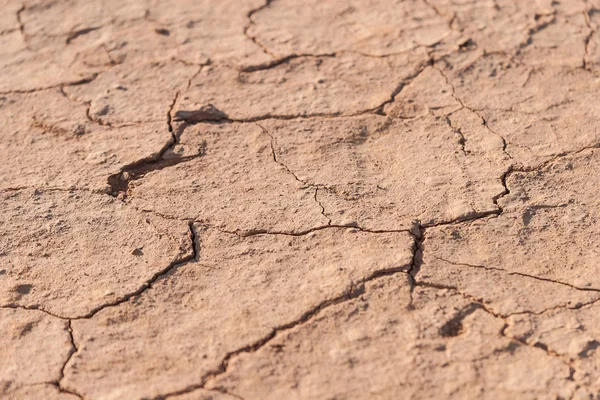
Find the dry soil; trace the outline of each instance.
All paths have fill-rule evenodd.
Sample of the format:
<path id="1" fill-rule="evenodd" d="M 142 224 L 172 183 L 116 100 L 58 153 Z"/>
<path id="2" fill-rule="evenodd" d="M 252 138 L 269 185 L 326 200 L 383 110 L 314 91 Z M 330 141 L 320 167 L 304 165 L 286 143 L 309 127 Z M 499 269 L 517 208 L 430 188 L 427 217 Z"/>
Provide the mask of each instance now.
<path id="1" fill-rule="evenodd" d="M 177 0 L 0 0 L 0 377 L 0 399 L 173 399 L 181 400 L 286 399 L 600 399 L 600 0 Z"/>

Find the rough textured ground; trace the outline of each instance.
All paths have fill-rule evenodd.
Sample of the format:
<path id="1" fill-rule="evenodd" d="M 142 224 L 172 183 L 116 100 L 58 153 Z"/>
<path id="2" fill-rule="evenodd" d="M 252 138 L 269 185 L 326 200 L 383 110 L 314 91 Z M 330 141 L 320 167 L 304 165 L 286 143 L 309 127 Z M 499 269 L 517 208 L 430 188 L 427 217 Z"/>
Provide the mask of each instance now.
<path id="1" fill-rule="evenodd" d="M 0 0 L 0 220 L 0 399 L 176 399 L 181 400 L 294 399 L 600 399 L 600 2 L 596 0 L 402 0 L 386 1 L 352 0 L 136 0 Z"/>

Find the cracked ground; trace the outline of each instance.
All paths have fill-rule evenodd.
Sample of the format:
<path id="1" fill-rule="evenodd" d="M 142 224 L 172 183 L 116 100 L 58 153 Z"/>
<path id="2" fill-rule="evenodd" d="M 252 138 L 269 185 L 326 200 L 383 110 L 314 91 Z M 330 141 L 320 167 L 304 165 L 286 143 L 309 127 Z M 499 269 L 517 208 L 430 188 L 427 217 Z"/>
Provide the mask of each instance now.
<path id="1" fill-rule="evenodd" d="M 600 0 L 326 0 L 119 0 L 0 0 L 0 213 L 0 399 L 172 399 L 176 400 L 291 399 L 600 399 Z"/>

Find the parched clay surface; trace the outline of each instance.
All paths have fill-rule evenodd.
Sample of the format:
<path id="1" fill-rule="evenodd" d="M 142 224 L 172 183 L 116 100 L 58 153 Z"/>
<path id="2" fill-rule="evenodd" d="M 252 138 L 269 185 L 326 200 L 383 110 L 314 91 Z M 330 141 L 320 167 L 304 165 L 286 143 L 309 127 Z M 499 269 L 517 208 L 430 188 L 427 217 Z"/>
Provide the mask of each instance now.
<path id="1" fill-rule="evenodd" d="M 287 235 L 259 235 L 243 238 L 236 235 L 198 227 L 197 234 L 202 255 L 198 262 L 176 269 L 144 294 L 116 307 L 103 310 L 94 318 L 74 321 L 75 341 L 83 351 L 70 359 L 63 383 L 86 396 L 102 398 L 153 397 L 165 392 L 174 392 L 194 382 L 200 382 L 222 367 L 223 360 L 238 349 L 250 347 L 269 339 L 275 332 L 309 318 L 313 312 L 324 305 L 360 293 L 362 282 L 383 273 L 395 271 L 409 271 L 412 254 L 412 240 L 407 232 L 377 234 L 361 232 L 349 228 L 327 229 L 296 237 Z M 171 365 L 167 373 L 160 366 Z M 122 337 L 122 341 L 114 342 L 113 337 Z"/>
<path id="2" fill-rule="evenodd" d="M 0 395 L 4 398 L 25 398 L 36 395 L 59 399 L 69 399 L 67 395 L 63 397 L 54 386 L 62 376 L 62 368 L 65 360 L 74 350 L 69 338 L 68 322 L 58 319 L 36 310 L 1 308 L 0 313 L 0 353 L 2 360 L 0 367 Z"/>
<path id="3" fill-rule="evenodd" d="M 596 191 L 600 166 L 600 153 L 594 149 L 557 159 L 533 172 L 511 172 L 505 180 L 509 193 L 497 202 L 504 211 L 498 216 L 462 225 L 440 227 L 426 232 L 424 244 L 424 262 L 419 271 L 424 280 L 439 285 L 457 286 L 460 290 L 482 299 L 503 314 L 527 311 L 539 312 L 559 306 L 577 306 L 600 297 L 600 284 L 596 270 L 599 244 L 597 240 L 598 202 Z M 497 291 L 510 292 L 514 295 L 499 298 Z M 522 285 L 515 285 L 513 278 L 528 286 L 525 291 Z M 488 288 L 490 279 L 497 283 Z"/>
<path id="4" fill-rule="evenodd" d="M 599 244 L 600 130 L 600 3 L 596 0 L 404 0 L 380 2 L 364 0 L 181 0 L 0 0 L 0 307 L 0 397 L 8 399 L 176 399 L 180 400 L 285 399 L 596 399 L 600 391 Z"/>
<path id="5" fill-rule="evenodd" d="M 577 391 L 574 398 L 592 398 L 600 389 L 598 382 L 600 366 L 598 360 L 598 341 L 600 337 L 598 315 L 598 306 L 596 302 L 576 309 L 551 310 L 538 315 L 522 315 L 511 317 L 509 321 L 508 332 L 523 341 L 541 348 L 545 348 L 557 354 L 569 362 L 574 370 L 574 378 L 585 382 Z"/>
<path id="6" fill-rule="evenodd" d="M 372 230 L 408 230 L 416 218 L 424 224 L 433 224 L 497 211 L 497 207 L 491 199 L 504 190 L 498 177 L 502 172 L 502 160 L 498 157 L 498 165 L 494 165 L 484 154 L 468 155 L 462 150 L 461 137 L 445 121 L 431 117 L 422 117 L 410 122 L 373 115 L 363 117 L 302 119 L 291 121 L 263 121 L 252 124 L 208 123 L 186 128 L 179 144 L 167 155 L 167 160 L 177 157 L 195 158 L 171 168 L 148 173 L 144 178 L 132 183 L 129 195 L 131 203 L 143 209 L 151 209 L 164 214 L 193 217 L 226 230 L 259 231 L 301 231 L 326 225 L 353 225 Z M 481 140 L 495 143 L 494 135 L 489 134 Z M 164 201 L 155 201 L 162 194 Z"/>
<path id="7" fill-rule="evenodd" d="M 62 400 L 73 400 L 79 398 L 75 395 L 62 391 L 54 384 L 37 384 L 29 386 L 24 386 L 18 389 L 2 394 L 7 400 L 32 399 Z"/>
<path id="8" fill-rule="evenodd" d="M 352 115 L 377 109 L 390 100 L 399 87 L 416 74 L 427 64 L 427 58 L 424 50 L 385 58 L 373 57 L 347 52 L 332 56 L 301 57 L 289 59 L 268 69 L 251 69 L 247 71 L 239 71 L 230 67 L 206 66 L 192 81 L 188 90 L 184 91 L 174 111 L 193 111 L 210 104 L 234 120 L 255 120 L 270 117 L 285 117 L 327 115 Z M 280 92 L 290 93 L 285 98 L 281 98 Z"/>
<path id="9" fill-rule="evenodd" d="M 88 85 L 78 85 L 65 88 L 68 97 L 90 104 L 88 114 L 90 118 L 102 125 L 117 126 L 166 121 L 173 103 L 173 99 L 177 93 L 187 87 L 191 78 L 198 67 L 189 66 L 179 62 L 161 63 L 157 62 L 141 63 L 135 65 L 125 64 L 116 66 L 101 74 L 92 82 Z"/>
<path id="10" fill-rule="evenodd" d="M 317 227 L 326 226 L 328 222 L 315 198 L 316 188 L 298 181 L 288 170 L 274 159 L 271 144 L 271 137 L 258 125 L 251 123 L 214 123 L 195 125 L 186 129 L 178 145 L 165 154 L 166 162 L 189 160 L 171 167 L 149 172 L 141 179 L 131 182 L 127 199 L 134 207 L 180 218 L 191 218 L 227 231 L 255 232 L 260 231 L 289 232 L 303 232 Z"/>
<path id="11" fill-rule="evenodd" d="M 0 165 L 0 172 L 3 178 L 0 184 L 1 189 L 25 187 L 61 187 L 66 188 L 73 187 L 108 191 L 107 177 L 119 173 L 122 168 L 143 159 L 159 158 L 162 149 L 167 147 L 173 140 L 164 116 L 163 121 L 122 127 L 103 126 L 88 118 L 86 105 L 72 101 L 62 93 L 60 89 L 49 89 L 36 92 L 23 94 L 8 94 L 0 97 L 0 150 L 12 156 Z"/>
<path id="12" fill-rule="evenodd" d="M 576 68 L 568 68 L 550 63 L 543 63 L 539 66 L 529 66 L 521 64 L 501 54 L 486 55 L 475 52 L 471 53 L 456 54 L 456 59 L 449 59 L 443 69 L 454 88 L 456 97 L 467 107 L 478 112 L 492 131 L 505 138 L 507 150 L 519 164 L 531 168 L 554 157 L 595 145 L 600 140 L 598 126 L 600 117 L 595 101 L 600 81 L 600 77 L 587 70 Z"/>
<path id="13" fill-rule="evenodd" d="M 574 385 L 569 379 L 569 366 L 537 349 L 502 336 L 503 321 L 484 312 L 478 304 L 452 292 L 418 287 L 413 293 L 405 277 L 387 277 L 366 285 L 364 294 L 348 302 L 331 307 L 303 326 L 290 330 L 256 352 L 241 354 L 230 366 L 230 370 L 208 385 L 233 393 L 243 398 L 337 398 L 359 399 L 364 397 L 429 399 L 434 398 L 506 398 L 510 396 L 526 399 L 555 398 L 565 396 L 572 392 Z M 369 379 L 373 374 L 378 376 L 377 380 Z"/>
<path id="14" fill-rule="evenodd" d="M 17 306 L 42 309 L 54 315 L 65 317 L 78 317 L 86 315 L 104 305 L 117 302 L 125 296 L 136 292 L 171 263 L 176 263 L 192 256 L 191 234 L 188 225 L 184 222 L 163 219 L 154 215 L 146 215 L 126 206 L 107 195 L 75 190 L 71 191 L 34 189 L 1 192 L 2 199 L 1 212 L 4 217 L 0 229 L 0 238 L 2 267 L 0 297 L 0 304 L 7 306 Z"/>
<path id="15" fill-rule="evenodd" d="M 497 206 L 490 200 L 504 189 L 496 177 L 501 170 L 483 155 L 467 155 L 462 148 L 462 136 L 455 131 L 442 119 L 426 116 L 408 121 L 376 116 L 354 118 L 305 119 L 294 121 L 271 121 L 260 124 L 273 136 L 276 158 L 301 181 L 320 188 L 316 197 L 333 225 L 355 224 L 373 230 L 394 230 L 410 228 L 412 221 L 418 220 L 423 224 L 435 224 L 444 221 L 465 219 L 470 216 L 495 211 Z"/>
<path id="16" fill-rule="evenodd" d="M 314 0 L 302 3 L 288 0 L 276 2 L 251 16 L 251 23 L 248 34 L 272 53 L 280 57 L 296 54 L 323 54 L 346 50 L 378 56 L 407 52 L 420 47 L 433 47 L 452 35 L 453 31 L 444 17 L 423 0 L 398 1 L 391 6 L 387 4 L 362 0 L 325 2 Z"/>

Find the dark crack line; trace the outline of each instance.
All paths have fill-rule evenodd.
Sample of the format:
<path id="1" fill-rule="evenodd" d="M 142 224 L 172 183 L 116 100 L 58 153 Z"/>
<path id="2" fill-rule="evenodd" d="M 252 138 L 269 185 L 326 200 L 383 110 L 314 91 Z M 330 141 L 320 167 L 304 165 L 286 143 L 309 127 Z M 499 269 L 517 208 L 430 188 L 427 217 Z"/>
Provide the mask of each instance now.
<path id="1" fill-rule="evenodd" d="M 419 221 L 414 221 L 413 226 L 409 232 L 413 239 L 414 245 L 413 252 L 413 256 L 408 273 L 411 277 L 414 284 L 415 282 L 415 278 L 418 273 L 423 262 L 424 245 L 426 228 L 422 225 L 421 225 Z"/>
<path id="2" fill-rule="evenodd" d="M 34 311 L 41 312 L 51 317 L 66 321 L 70 321 L 70 319 L 69 318 L 54 314 L 51 312 L 37 307 L 29 306 L 18 305 L 9 303 L 4 305 L 0 306 L 0 309 L 9 309 L 29 311 Z"/>
<path id="3" fill-rule="evenodd" d="M 463 155 L 468 156 L 469 152 L 466 149 L 466 143 L 467 141 L 465 136 L 460 128 L 454 126 L 452 122 L 450 117 L 451 115 L 460 110 L 457 110 L 445 116 L 445 120 L 447 125 L 450 127 L 453 132 L 459 136 L 459 144 L 460 144 Z"/>
<path id="4" fill-rule="evenodd" d="M 63 89 L 68 85 L 61 85 L 59 89 L 62 96 L 66 98 L 74 103 L 82 104 L 86 106 L 86 117 L 89 122 L 93 124 L 97 125 L 111 129 L 112 128 L 121 128 L 123 127 L 140 125 L 140 123 L 126 124 L 114 126 L 109 122 L 104 122 L 99 119 L 93 118 L 91 114 L 91 109 L 92 101 L 85 101 L 73 98 Z M 96 74 L 95 78 L 96 77 L 100 74 Z"/>
<path id="5" fill-rule="evenodd" d="M 239 70 L 240 73 L 252 73 L 252 72 L 268 70 L 289 62 L 295 59 L 302 58 L 334 58 L 338 55 L 334 51 L 333 53 L 311 54 L 294 54 L 272 60 L 268 62 L 247 66 Z"/>
<path id="6" fill-rule="evenodd" d="M 589 46 L 592 38 L 596 31 L 592 26 L 589 15 L 593 8 L 589 7 L 588 1 L 586 0 L 584 1 L 588 7 L 583 12 L 584 16 L 584 20 L 586 25 L 590 31 L 588 35 L 586 36 L 585 41 L 585 51 L 582 64 L 584 70 L 589 70 L 588 66 Z"/>
<path id="7" fill-rule="evenodd" d="M 505 197 L 511 193 L 507 183 L 507 180 L 511 174 L 516 170 L 511 164 L 507 169 L 500 177 L 500 182 L 503 187 L 504 188 L 502 192 L 496 195 L 492 199 L 492 201 L 498 209 L 499 211 L 497 214 L 498 216 L 503 213 L 504 209 L 500 204 L 500 200 Z"/>
<path id="8" fill-rule="evenodd" d="M 332 224 L 332 219 L 326 214 L 326 210 L 324 206 L 320 201 L 318 198 L 319 187 L 315 187 L 314 199 L 315 201 L 319 206 L 321 210 L 321 215 L 327 219 L 328 220 L 328 224 L 326 225 L 331 226 Z"/>
<path id="9" fill-rule="evenodd" d="M 178 139 L 174 131 L 174 129 L 172 123 L 172 112 L 177 102 L 178 98 L 180 94 L 179 91 L 177 91 L 172 102 L 169 107 L 169 108 L 167 112 L 167 119 L 168 131 L 171 133 L 174 144 L 175 143 L 179 140 Z M 191 82 L 191 78 L 188 83 L 188 89 Z"/>
<path id="10" fill-rule="evenodd" d="M 524 273 L 516 272 L 512 272 L 502 268 L 496 267 L 492 267 L 481 265 L 477 265 L 459 262 L 452 261 L 433 255 L 434 258 L 447 263 L 457 266 L 462 266 L 477 269 L 482 269 L 492 271 L 496 271 L 505 273 L 511 276 L 519 276 L 532 279 L 555 284 L 566 286 L 572 289 L 579 291 L 585 291 L 596 292 L 600 293 L 600 289 L 596 288 L 584 288 L 580 287 L 564 282 L 551 279 L 528 274 Z"/>
<path id="11" fill-rule="evenodd" d="M 429 55 L 429 60 L 422 65 L 415 73 L 405 78 L 398 84 L 396 88 L 391 95 L 389 99 L 384 102 L 377 107 L 368 110 L 362 113 L 364 114 L 369 113 L 374 113 L 380 115 L 385 115 L 384 110 L 385 106 L 394 102 L 396 97 L 403 89 L 411 83 L 422 73 L 430 66 L 434 66 L 434 59 Z"/>
<path id="12" fill-rule="evenodd" d="M 505 138 L 501 135 L 491 129 L 486 120 L 478 111 L 466 105 L 460 97 L 456 93 L 456 88 L 451 82 L 449 78 L 442 69 L 437 67 L 435 65 L 431 66 L 436 69 L 442 76 L 446 82 L 449 87 L 450 85 L 452 97 L 465 109 L 468 110 L 476 115 L 482 121 L 482 125 L 491 133 L 496 136 L 501 140 L 503 145 L 502 150 L 505 155 L 511 159 L 512 159 L 511 154 L 507 152 L 507 142 Z M 464 135 L 463 138 L 464 141 Z"/>
<path id="13" fill-rule="evenodd" d="M 293 236 L 298 237 L 307 235 L 321 230 L 330 229 L 355 229 L 362 232 L 375 234 L 398 233 L 409 233 L 409 229 L 387 230 L 373 230 L 361 227 L 354 224 L 348 225 L 340 225 L 334 224 L 324 225 L 307 229 L 302 231 L 292 232 L 294 231 L 283 231 L 253 230 L 245 230 L 247 231 L 237 230 L 233 231 L 223 230 L 216 227 L 204 224 L 202 221 L 196 221 L 198 224 L 209 228 L 218 230 L 223 233 L 232 234 L 245 238 L 260 235 L 270 235 Z"/>
<path id="14" fill-rule="evenodd" d="M 413 243 L 411 263 L 407 272 L 410 286 L 410 295 L 409 310 L 413 310 L 413 293 L 416 286 L 416 282 L 415 277 L 419 270 L 423 262 L 423 257 L 424 249 L 423 245 L 425 240 L 425 233 L 426 229 L 421 225 L 419 221 L 414 221 L 413 226 L 409 232 L 413 239 Z"/>
<path id="15" fill-rule="evenodd" d="M 577 310 L 581 309 L 585 307 L 591 306 L 599 302 L 600 302 L 600 298 L 586 302 L 580 303 L 573 305 L 559 305 L 545 309 L 541 311 L 527 311 L 512 313 L 506 317 L 521 315 L 534 315 L 539 316 L 549 312 L 560 310 Z"/>
<path id="16" fill-rule="evenodd" d="M 306 182 L 298 178 L 298 176 L 285 164 L 278 159 L 276 149 L 276 141 L 274 137 L 265 127 L 258 123 L 254 124 L 259 127 L 265 135 L 266 134 L 270 139 L 270 147 L 273 161 L 279 165 L 289 174 L 297 181 L 301 183 L 306 186 L 312 187 L 316 185 L 314 185 Z"/>
<path id="17" fill-rule="evenodd" d="M 81 399 L 83 399 L 82 395 L 74 391 L 65 388 L 61 383 L 65 375 L 65 371 L 74 354 L 78 352 L 79 350 L 75 343 L 73 335 L 72 321 L 73 320 L 69 319 L 67 325 L 67 330 L 69 337 L 71 348 L 67 357 L 61 368 L 59 379 L 54 383 L 60 392 L 70 394 L 75 396 Z"/>
<path id="18" fill-rule="evenodd" d="M 11 192 L 29 190 L 36 190 L 52 192 L 52 191 L 63 192 L 71 193 L 75 191 L 85 192 L 104 195 L 107 193 L 103 191 L 98 189 L 93 189 L 82 187 L 73 186 L 64 188 L 51 186 L 46 187 L 28 186 L 19 186 L 17 187 L 11 187 L 0 189 L 0 193 L 5 192 Z"/>
<path id="19" fill-rule="evenodd" d="M 331 218 L 325 214 L 325 208 L 322 203 L 318 199 L 318 194 L 319 186 L 314 184 L 308 183 L 302 180 L 285 164 L 278 159 L 276 149 L 276 141 L 274 137 L 265 127 L 258 123 L 255 124 L 262 130 L 262 132 L 270 138 L 270 145 L 273 161 L 279 165 L 289 174 L 297 181 L 307 187 L 311 187 L 315 189 L 314 196 L 314 200 L 320 208 L 320 212 L 328 221 L 327 225 L 331 226 L 332 222 Z"/>
<path id="20" fill-rule="evenodd" d="M 110 188 L 109 194 L 115 197 L 119 197 L 124 200 L 127 196 L 130 182 L 141 178 L 150 172 L 163 169 L 172 166 L 203 156 L 202 152 L 194 156 L 165 158 L 164 155 L 180 142 L 180 138 L 184 130 L 187 125 L 183 124 L 181 129 L 175 132 L 172 122 L 172 112 L 181 93 L 189 89 L 194 78 L 198 76 L 204 67 L 203 64 L 188 80 L 186 88 L 177 91 L 169 107 L 166 115 L 168 131 L 170 135 L 169 139 L 158 152 L 129 164 L 122 167 L 119 172 L 108 177 L 107 182 Z"/>
<path id="21" fill-rule="evenodd" d="M 243 67 L 238 70 L 239 73 L 250 73 L 258 71 L 265 71 L 290 62 L 290 61 L 301 58 L 335 58 L 342 54 L 347 53 L 369 58 L 387 59 L 388 58 L 406 54 L 421 48 L 428 48 L 425 46 L 417 45 L 408 50 L 383 54 L 383 55 L 366 53 L 355 50 L 346 49 L 323 53 L 296 53 L 274 59 L 270 61 L 257 64 L 250 65 Z"/>
<path id="22" fill-rule="evenodd" d="M 22 20 L 22 16 L 21 14 L 26 10 L 26 6 L 24 5 L 23 4 L 19 10 L 17 10 L 16 16 L 17 22 L 19 26 L 19 30 L 23 39 L 23 41 L 27 50 L 32 51 L 29 42 L 28 38 L 25 32 L 25 28 L 24 24 Z"/>
<path id="23" fill-rule="evenodd" d="M 64 87 L 77 86 L 90 83 L 96 79 L 99 74 L 92 74 L 91 76 L 79 79 L 75 81 L 64 83 L 38 88 L 23 90 L 12 90 L 8 91 L 0 92 L 0 95 L 20 94 L 24 94 L 37 92 L 52 89 L 60 89 Z"/>
<path id="24" fill-rule="evenodd" d="M 192 250 L 193 252 L 191 260 L 195 262 L 199 261 L 201 252 L 201 238 L 196 229 L 193 223 L 189 222 L 190 233 L 191 231 Z M 175 265 L 164 273 L 166 274 L 176 267 L 181 265 Z M 188 261 L 178 263 L 182 265 Z M 156 278 L 158 279 L 160 277 L 160 276 Z"/>
<path id="25" fill-rule="evenodd" d="M 273 0 L 266 0 L 265 3 L 257 8 L 250 10 L 247 15 L 248 22 L 244 28 L 243 31 L 244 36 L 252 42 L 258 47 L 267 55 L 277 60 L 277 57 L 269 51 L 267 47 L 258 41 L 255 36 L 251 36 L 248 31 L 254 24 L 253 18 L 252 20 L 253 15 L 267 8 L 272 4 Z"/>
<path id="26" fill-rule="evenodd" d="M 497 217 L 504 211 L 494 202 L 497 208 L 496 210 L 480 211 L 474 211 L 468 214 L 452 219 L 429 223 L 423 223 L 422 226 L 424 228 L 433 228 L 443 226 L 454 225 L 468 222 L 472 222 L 490 217 Z M 499 198 L 504 196 L 506 192 L 502 191 L 501 195 L 496 196 Z"/>

